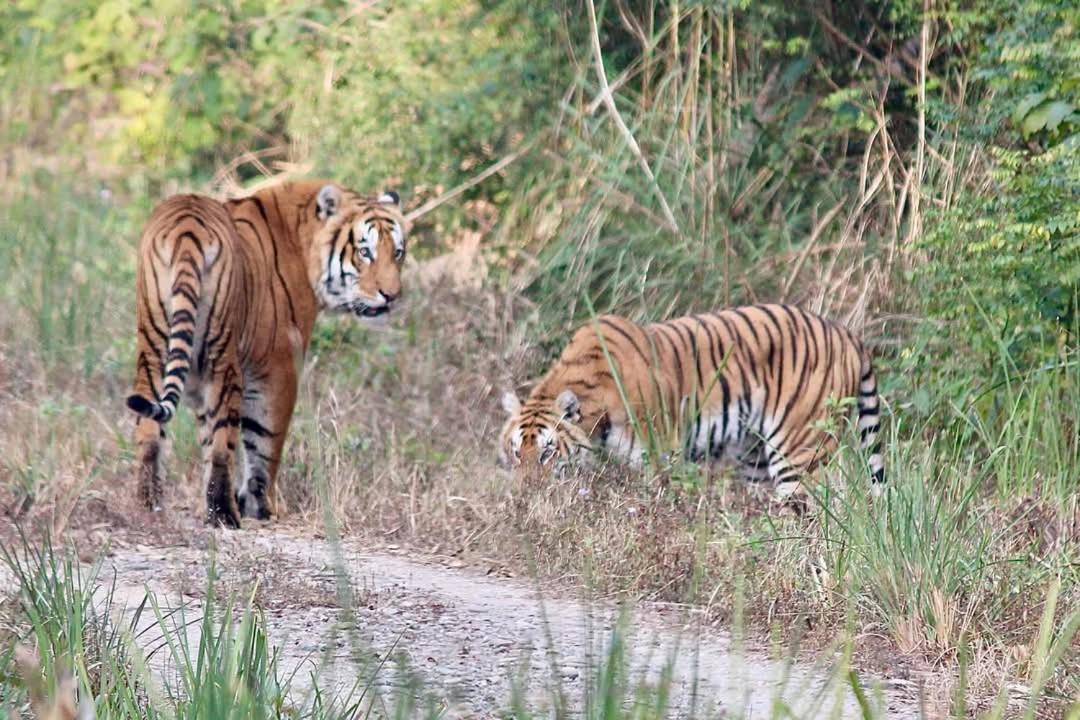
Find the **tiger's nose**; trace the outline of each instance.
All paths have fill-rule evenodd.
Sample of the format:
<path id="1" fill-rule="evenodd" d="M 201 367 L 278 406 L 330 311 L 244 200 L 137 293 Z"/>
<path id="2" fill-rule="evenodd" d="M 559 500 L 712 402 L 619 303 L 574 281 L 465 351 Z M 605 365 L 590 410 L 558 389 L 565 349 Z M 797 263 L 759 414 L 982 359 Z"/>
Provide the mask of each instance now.
<path id="1" fill-rule="evenodd" d="M 384 301 L 384 302 L 388 304 L 396 300 L 400 295 L 400 291 L 396 292 L 388 292 L 384 290 L 380 290 L 379 294 Z"/>

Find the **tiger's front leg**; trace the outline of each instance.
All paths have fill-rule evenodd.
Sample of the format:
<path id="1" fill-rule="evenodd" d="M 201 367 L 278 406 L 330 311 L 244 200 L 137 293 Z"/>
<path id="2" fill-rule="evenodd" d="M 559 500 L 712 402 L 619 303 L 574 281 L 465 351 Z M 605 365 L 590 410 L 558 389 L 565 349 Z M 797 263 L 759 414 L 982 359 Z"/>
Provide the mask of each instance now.
<path id="1" fill-rule="evenodd" d="M 647 448 L 638 437 L 633 427 L 628 420 L 620 420 L 612 419 L 609 424 L 601 440 L 601 445 L 612 456 L 624 462 L 634 469 L 639 469 L 644 467 L 647 455 Z"/>
<path id="2" fill-rule="evenodd" d="M 244 394 L 241 424 L 244 459 L 244 478 L 237 490 L 237 503 L 243 516 L 264 520 L 271 520 L 277 515 L 276 478 L 297 394 L 298 375 L 291 363 L 283 367 L 279 366 L 275 374 L 259 382 L 249 381 Z"/>

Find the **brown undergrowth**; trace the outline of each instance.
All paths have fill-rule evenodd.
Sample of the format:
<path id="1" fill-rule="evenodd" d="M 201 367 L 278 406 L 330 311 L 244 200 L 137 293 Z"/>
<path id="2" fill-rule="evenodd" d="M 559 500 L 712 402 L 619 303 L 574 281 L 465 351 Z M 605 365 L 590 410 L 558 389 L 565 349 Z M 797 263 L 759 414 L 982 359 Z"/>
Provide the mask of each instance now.
<path id="1" fill-rule="evenodd" d="M 543 365 L 529 335 L 538 312 L 519 299 L 443 279 L 418 281 L 404 311 L 378 330 L 339 320 L 322 323 L 312 346 L 279 484 L 288 511 L 281 521 L 305 532 L 324 533 L 330 529 L 374 545 L 395 545 L 520 574 L 532 573 L 598 594 L 694 603 L 719 625 L 743 624 L 760 639 L 810 651 L 828 647 L 840 632 L 851 631 L 858 663 L 903 681 L 929 684 L 933 695 L 947 697 L 960 652 L 968 653 L 971 702 L 988 708 L 1003 690 L 1022 688 L 1034 671 L 1035 641 L 1049 584 L 1055 576 L 1067 580 L 1080 536 L 1078 504 L 1031 496 L 1004 504 L 980 496 L 963 500 L 957 477 L 929 469 L 934 453 L 897 439 L 894 505 L 867 506 L 863 488 L 843 480 L 854 461 L 841 458 L 821 478 L 831 495 L 807 518 L 778 518 L 765 498 L 724 473 L 681 467 L 633 472 L 617 466 L 560 477 L 539 486 L 521 486 L 494 465 L 494 442 L 503 418 L 497 400 L 502 389 L 524 385 Z M 4 378 L 0 443 L 7 473 L 0 487 L 0 506 L 9 522 L 80 540 L 88 555 L 120 534 L 151 546 L 190 542 L 182 527 L 137 508 L 130 479 L 132 420 L 122 409 L 124 361 L 107 353 L 88 379 L 66 375 L 18 350 L 13 324 L 4 333 L 4 357 L 18 357 Z M 196 517 L 201 507 L 197 450 L 190 421 L 183 412 L 174 424 L 167 512 Z M 1057 697 L 1066 698 L 1078 666 L 1068 658 L 1051 681 Z M 1067 584 L 1053 614 L 1062 623 L 1077 606 L 1076 588 Z M 126 312 L 118 291 L 109 331 L 122 333 Z M 942 542 L 954 545 L 947 563 L 931 557 Z M 918 531 L 938 535 L 919 546 Z M 905 531 L 903 514 L 920 514 Z"/>

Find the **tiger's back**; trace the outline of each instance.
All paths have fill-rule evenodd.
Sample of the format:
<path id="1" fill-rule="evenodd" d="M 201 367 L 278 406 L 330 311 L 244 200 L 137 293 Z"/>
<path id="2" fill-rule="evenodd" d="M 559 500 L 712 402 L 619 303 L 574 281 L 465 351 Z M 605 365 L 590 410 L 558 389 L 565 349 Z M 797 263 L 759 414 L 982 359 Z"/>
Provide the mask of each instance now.
<path id="1" fill-rule="evenodd" d="M 791 494 L 802 477 L 836 449 L 836 438 L 820 426 L 832 411 L 832 400 L 856 397 L 862 445 L 868 450 L 871 475 L 876 485 L 885 479 L 877 439 L 879 427 L 878 396 L 870 361 L 860 341 L 845 327 L 789 305 L 755 305 L 690 316 L 642 326 L 617 316 L 602 316 L 578 330 L 560 358 L 506 425 L 502 442 L 507 457 L 520 453 L 528 438 L 542 439 L 560 426 L 575 426 L 586 436 L 589 447 L 598 446 L 636 463 L 646 447 L 642 437 L 656 428 L 679 427 L 687 456 L 696 461 L 735 461 L 750 479 L 772 479 L 781 495 Z M 516 423 L 515 416 L 531 417 L 531 424 Z"/>

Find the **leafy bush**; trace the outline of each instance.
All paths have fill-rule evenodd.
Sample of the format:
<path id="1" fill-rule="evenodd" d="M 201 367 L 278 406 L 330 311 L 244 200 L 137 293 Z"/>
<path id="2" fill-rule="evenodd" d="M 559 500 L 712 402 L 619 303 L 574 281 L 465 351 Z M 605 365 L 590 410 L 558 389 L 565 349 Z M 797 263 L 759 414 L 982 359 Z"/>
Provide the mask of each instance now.
<path id="1" fill-rule="evenodd" d="M 1020 3 L 983 2 L 981 17 L 997 25 L 982 42 L 975 72 L 977 99 L 969 108 L 953 108 L 942 120 L 943 135 L 961 149 L 954 156 L 957 165 L 970 158 L 986 180 L 961 184 L 958 194 L 932 214 L 922 246 L 930 260 L 919 272 L 926 312 L 938 319 L 931 357 L 949 372 L 989 374 L 1003 356 L 1016 367 L 1027 368 L 1053 360 L 1067 346 L 1075 346 L 1080 315 L 1080 117 L 1080 39 L 1075 35 L 1080 12 L 1075 3 L 1028 0 Z"/>
<path id="2" fill-rule="evenodd" d="M 0 7 L 0 76 L 8 85 L 28 76 L 24 94 L 36 98 L 32 112 L 8 106 L 0 114 L 1 140 L 33 144 L 48 152 L 74 151 L 101 170 L 202 184 L 231 162 L 242 178 L 270 166 L 272 159 L 312 161 L 316 170 L 364 187 L 389 179 L 411 185 L 450 186 L 477 171 L 475 167 L 517 145 L 536 105 L 548 99 L 550 62 L 559 50 L 549 39 L 557 14 L 535 10 L 530 3 L 430 0 L 408 6 L 279 0 L 194 5 L 173 0 L 99 0 L 91 3 L 21 0 Z"/>

